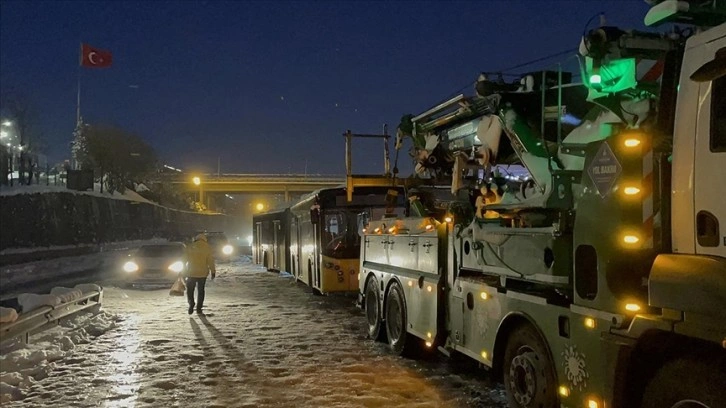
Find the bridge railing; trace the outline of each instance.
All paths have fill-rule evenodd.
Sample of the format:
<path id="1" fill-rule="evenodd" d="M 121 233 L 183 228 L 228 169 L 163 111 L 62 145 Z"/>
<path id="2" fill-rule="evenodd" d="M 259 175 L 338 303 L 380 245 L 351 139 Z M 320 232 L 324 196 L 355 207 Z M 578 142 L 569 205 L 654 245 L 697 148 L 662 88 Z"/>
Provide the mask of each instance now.
<path id="1" fill-rule="evenodd" d="M 198 175 L 202 183 L 206 184 L 215 183 L 239 183 L 256 184 L 267 183 L 271 184 L 288 183 L 335 184 L 344 184 L 346 179 L 344 175 L 312 175 L 282 174 L 224 174 L 220 175 L 212 174 L 207 175 Z M 159 175 L 161 179 L 174 183 L 192 183 L 192 176 L 173 174 L 167 175 Z"/>

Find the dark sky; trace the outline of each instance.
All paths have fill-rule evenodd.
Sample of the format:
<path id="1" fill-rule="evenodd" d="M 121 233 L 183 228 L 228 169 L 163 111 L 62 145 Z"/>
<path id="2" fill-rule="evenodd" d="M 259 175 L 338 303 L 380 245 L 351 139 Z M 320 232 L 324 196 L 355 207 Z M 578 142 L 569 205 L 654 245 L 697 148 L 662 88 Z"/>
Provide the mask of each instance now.
<path id="1" fill-rule="evenodd" d="M 589 1 L 363 2 L 344 1 L 290 2 L 153 1 L 143 2 L 27 2 L 3 0 L 0 4 L 0 81 L 3 91 L 13 88 L 27 95 L 39 113 L 38 124 L 53 160 L 68 158 L 68 147 L 75 120 L 78 53 L 80 41 L 113 52 L 113 68 L 82 71 L 82 114 L 88 123 L 111 123 L 137 133 L 150 141 L 167 164 L 188 168 L 200 166 L 215 170 L 220 156 L 223 172 L 344 174 L 344 131 L 378 133 L 386 122 L 392 135 L 403 113 L 420 113 L 474 80 L 480 71 L 497 70 L 578 46 L 586 21 L 599 12 L 605 12 L 608 24 L 641 29 L 648 6 L 643 0 Z M 362 141 L 355 146 L 354 167 L 355 172 L 382 172 L 381 143 Z M 411 162 L 403 151 L 399 163 Z M 534 70 L 549 64 L 539 64 L 525 69 Z"/>

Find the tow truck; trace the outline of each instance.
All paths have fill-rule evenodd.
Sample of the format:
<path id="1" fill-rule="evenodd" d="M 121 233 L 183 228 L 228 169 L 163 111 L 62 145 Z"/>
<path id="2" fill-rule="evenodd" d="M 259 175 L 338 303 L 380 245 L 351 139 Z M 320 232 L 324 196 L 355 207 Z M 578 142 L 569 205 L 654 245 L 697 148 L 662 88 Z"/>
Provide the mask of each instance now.
<path id="1" fill-rule="evenodd" d="M 414 140 L 417 185 L 408 185 L 408 217 L 361 220 L 359 304 L 365 311 L 369 337 L 387 341 L 392 352 L 404 354 L 427 349 L 476 360 L 504 383 L 510 407 L 671 407 L 726 407 L 726 131 L 726 1 L 651 0 L 645 25 L 682 24 L 666 32 L 645 32 L 601 26 L 582 36 L 578 54 L 581 83 L 572 81 L 578 75 L 558 70 L 530 73 L 510 84 L 488 75 L 479 76 L 474 95 L 459 95 L 421 114 L 406 116 L 399 127 L 397 148 L 407 136 Z M 526 169 L 524 177 L 506 174 L 514 165 Z"/>

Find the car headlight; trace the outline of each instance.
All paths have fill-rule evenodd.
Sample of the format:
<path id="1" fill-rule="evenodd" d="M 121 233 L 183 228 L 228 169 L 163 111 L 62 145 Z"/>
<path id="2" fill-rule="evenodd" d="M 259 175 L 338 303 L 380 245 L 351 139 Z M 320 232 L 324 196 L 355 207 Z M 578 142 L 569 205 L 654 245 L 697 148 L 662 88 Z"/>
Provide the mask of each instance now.
<path id="1" fill-rule="evenodd" d="M 222 252 L 226 255 L 228 255 L 232 254 L 233 251 L 233 247 L 230 245 L 226 245 L 222 248 Z"/>
<path id="2" fill-rule="evenodd" d="M 131 261 L 127 261 L 123 266 L 123 270 L 128 273 L 130 273 L 138 271 L 139 269 L 138 265 L 135 262 Z"/>
<path id="3" fill-rule="evenodd" d="M 177 261 L 173 263 L 167 268 L 170 270 L 170 271 L 178 273 L 183 271 L 184 267 L 184 265 L 182 261 Z"/>

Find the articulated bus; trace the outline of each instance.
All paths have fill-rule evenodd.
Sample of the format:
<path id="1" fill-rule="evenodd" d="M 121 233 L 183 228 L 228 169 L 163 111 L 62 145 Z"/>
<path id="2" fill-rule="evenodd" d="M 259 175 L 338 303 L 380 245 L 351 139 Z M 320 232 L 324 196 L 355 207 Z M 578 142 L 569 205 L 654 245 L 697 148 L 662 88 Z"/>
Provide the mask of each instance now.
<path id="1" fill-rule="evenodd" d="M 289 209 L 286 209 L 253 215 L 253 259 L 256 264 L 260 264 L 270 271 L 287 271 L 290 257 L 290 248 Z"/>
<path id="2" fill-rule="evenodd" d="M 405 204 L 403 187 L 366 187 L 355 187 L 351 201 L 347 201 L 347 192 L 345 187 L 325 188 L 307 195 L 288 209 L 253 216 L 255 262 L 264 266 L 269 270 L 289 271 L 297 280 L 309 285 L 315 294 L 338 292 L 357 291 L 361 237 L 358 216 L 364 213 L 367 219 L 381 219 L 386 216 L 403 215 Z"/>

